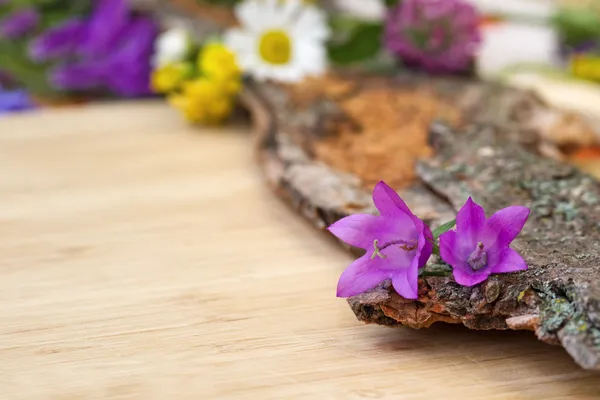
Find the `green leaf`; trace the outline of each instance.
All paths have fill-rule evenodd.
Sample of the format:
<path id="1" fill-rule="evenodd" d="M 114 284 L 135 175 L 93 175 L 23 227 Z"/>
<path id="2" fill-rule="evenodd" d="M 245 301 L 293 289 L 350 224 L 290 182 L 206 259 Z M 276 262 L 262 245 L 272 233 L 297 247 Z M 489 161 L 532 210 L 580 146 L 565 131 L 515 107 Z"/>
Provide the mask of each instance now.
<path id="1" fill-rule="evenodd" d="M 433 234 L 434 240 L 436 240 L 444 233 L 450 230 L 454 227 L 456 223 L 456 218 L 452 220 L 443 224 L 436 229 L 432 232 Z"/>
<path id="2" fill-rule="evenodd" d="M 600 18 L 595 14 L 585 10 L 569 9 L 563 9 L 556 14 L 552 19 L 552 24 L 557 28 L 566 44 L 571 45 L 577 45 L 589 40 L 598 40 L 600 36 Z"/>
<path id="3" fill-rule="evenodd" d="M 379 52 L 381 48 L 381 42 L 383 31 L 383 25 L 379 23 L 361 23 L 351 31 L 348 38 L 343 43 L 333 43 L 329 45 L 329 57 L 335 64 L 345 65 L 362 61 L 375 57 Z"/>

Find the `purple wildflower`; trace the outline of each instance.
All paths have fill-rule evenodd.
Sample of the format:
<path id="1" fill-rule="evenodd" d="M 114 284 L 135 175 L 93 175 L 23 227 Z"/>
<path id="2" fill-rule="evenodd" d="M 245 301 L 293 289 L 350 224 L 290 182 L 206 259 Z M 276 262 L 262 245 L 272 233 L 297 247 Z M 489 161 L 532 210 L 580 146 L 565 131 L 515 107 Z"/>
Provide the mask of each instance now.
<path id="1" fill-rule="evenodd" d="M 51 71 L 50 80 L 56 87 L 66 90 L 84 90 L 107 89 L 119 95 L 133 97 L 151 93 L 149 82 L 154 41 L 158 33 L 158 28 L 152 20 L 145 17 L 132 15 L 125 0 L 97 0 L 97 6 L 88 20 L 72 19 L 57 27 L 50 29 L 34 40 L 30 47 L 30 53 L 35 60 L 42 61 L 53 59 L 68 59 Z"/>
<path id="2" fill-rule="evenodd" d="M 22 90 L 3 90 L 0 86 L 0 116 L 8 113 L 28 110 L 34 108 L 34 106 L 29 96 L 26 91 Z"/>
<path id="3" fill-rule="evenodd" d="M 522 206 L 511 206 L 497 212 L 488 219 L 482 207 L 469 198 L 465 204 L 458 213 L 456 221 L 456 230 L 446 232 L 440 236 L 440 255 L 443 260 L 452 266 L 454 277 L 457 283 L 466 286 L 472 286 L 482 282 L 492 273 L 506 273 L 526 270 L 527 266 L 522 257 L 515 251 L 509 247 L 511 243 L 521 231 L 528 217 L 530 210 Z"/>
<path id="4" fill-rule="evenodd" d="M 419 67 L 431 73 L 463 72 L 469 69 L 481 39 L 479 28 L 479 17 L 475 8 L 470 4 L 462 0 L 403 0 L 389 10 L 385 30 L 384 44 L 388 50 L 402 59 L 405 64 L 409 66 Z"/>
<path id="5" fill-rule="evenodd" d="M 330 226 L 328 230 L 338 238 L 351 245 L 366 250 L 366 254 L 352 263 L 342 274 L 338 282 L 337 297 L 351 297 L 373 288 L 385 280 L 390 279 L 396 291 L 406 299 L 416 299 L 418 295 L 418 269 L 426 264 L 432 252 L 432 234 L 429 228 L 417 217 L 409 209 L 395 191 L 383 182 L 379 182 L 373 192 L 373 200 L 381 215 L 356 214 L 346 217 Z"/>
<path id="6" fill-rule="evenodd" d="M 79 19 L 71 19 L 56 27 L 51 28 L 47 30 L 30 44 L 29 51 L 31 58 L 37 61 L 45 61 L 51 59 L 69 55 L 76 51 L 81 38 L 85 33 L 85 22 Z"/>
<path id="7" fill-rule="evenodd" d="M 0 38 L 4 38 L 13 39 L 18 38 L 28 33 L 32 30 L 36 28 L 40 20 L 40 15 L 36 9 L 32 8 L 26 8 L 24 9 L 18 10 L 12 13 L 0 20 Z"/>

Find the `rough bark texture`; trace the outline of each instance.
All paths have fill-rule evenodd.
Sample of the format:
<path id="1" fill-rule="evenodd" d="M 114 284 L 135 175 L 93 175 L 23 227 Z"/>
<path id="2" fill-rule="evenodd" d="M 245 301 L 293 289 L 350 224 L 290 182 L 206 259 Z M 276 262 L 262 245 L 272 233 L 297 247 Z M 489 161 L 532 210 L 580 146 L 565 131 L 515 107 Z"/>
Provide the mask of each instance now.
<path id="1" fill-rule="evenodd" d="M 417 178 L 399 191 L 415 213 L 434 226 L 452 218 L 470 194 L 488 210 L 497 210 L 513 204 L 525 205 L 533 209 L 529 221 L 513 246 L 528 262 L 530 269 L 522 273 L 497 275 L 472 288 L 458 286 L 437 259 L 431 261 L 420 280 L 420 295 L 417 301 L 401 299 L 387 281 L 371 291 L 348 300 L 350 305 L 360 321 L 392 326 L 401 324 L 414 328 L 429 327 L 433 322 L 461 323 L 471 329 L 513 329 L 534 331 L 541 341 L 562 345 L 583 368 L 600 369 L 600 184 L 592 178 L 556 160 L 560 155 L 554 145 L 553 129 L 563 123 L 586 123 L 553 109 L 528 92 L 475 81 L 422 78 L 416 75 L 372 78 L 352 75 L 340 79 L 353 83 L 348 91 L 318 90 L 306 101 L 298 101 L 292 88 L 268 84 L 248 84 L 244 99 L 254 117 L 257 155 L 270 187 L 320 230 L 349 213 L 374 212 L 369 189 L 359 176 L 334 169 L 315 157 L 314 143 L 336 134 L 337 126 L 355 123 L 339 106 L 340 99 L 359 96 L 382 87 L 398 91 L 426 87 L 449 103 L 459 107 L 463 117 L 460 127 L 434 120 L 427 129 L 433 155 L 415 164 Z"/>

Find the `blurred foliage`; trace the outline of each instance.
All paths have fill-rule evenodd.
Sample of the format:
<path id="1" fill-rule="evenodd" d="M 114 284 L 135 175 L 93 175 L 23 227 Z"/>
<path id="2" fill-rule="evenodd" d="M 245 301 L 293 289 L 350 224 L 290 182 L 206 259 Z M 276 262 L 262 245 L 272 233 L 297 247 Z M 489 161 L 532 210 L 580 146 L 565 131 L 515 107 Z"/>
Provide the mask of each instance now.
<path id="1" fill-rule="evenodd" d="M 329 57 L 332 63 L 340 65 L 354 64 L 369 61 L 378 56 L 382 48 L 382 43 L 383 27 L 382 23 L 361 21 L 347 17 L 332 17 L 330 23 L 333 33 L 333 37 L 328 46 Z"/>
<path id="2" fill-rule="evenodd" d="M 563 8 L 553 17 L 552 22 L 559 32 L 565 45 L 570 46 L 577 46 L 587 42 L 600 42 L 600 14 L 590 12 L 586 9 L 568 8 Z"/>
<path id="3" fill-rule="evenodd" d="M 53 27 L 70 18 L 85 14 L 89 11 L 92 2 L 77 0 L 13 0 L 8 3 L 0 6 L 0 20 L 21 9 L 31 7 L 35 8 L 41 15 L 40 23 L 36 29 L 19 39 L 0 40 L 0 70 L 6 71 L 15 80 L 17 85 L 26 89 L 35 96 L 46 97 L 54 97 L 62 95 L 54 91 L 47 80 L 47 76 L 50 65 L 37 63 L 31 60 L 28 55 L 28 48 L 30 41 L 47 28 Z"/>

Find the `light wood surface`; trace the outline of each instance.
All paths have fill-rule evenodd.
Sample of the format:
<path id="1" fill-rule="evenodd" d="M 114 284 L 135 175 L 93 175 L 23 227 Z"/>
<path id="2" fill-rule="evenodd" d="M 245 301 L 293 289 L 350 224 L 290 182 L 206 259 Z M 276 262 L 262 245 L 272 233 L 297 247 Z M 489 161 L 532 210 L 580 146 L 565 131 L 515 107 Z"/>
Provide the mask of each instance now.
<path id="1" fill-rule="evenodd" d="M 473 332 L 458 326 L 438 326 L 423 331 L 367 326 L 356 321 L 345 300 L 334 297 L 337 277 L 352 259 L 324 235 L 315 232 L 268 192 L 253 161 L 247 130 L 242 127 L 216 131 L 189 129 L 175 113 L 159 102 L 101 105 L 0 119 L 0 398 L 25 400 L 126 399 L 462 399 L 600 399 L 600 374 L 580 370 L 560 348 L 539 343 L 529 332 Z"/>

